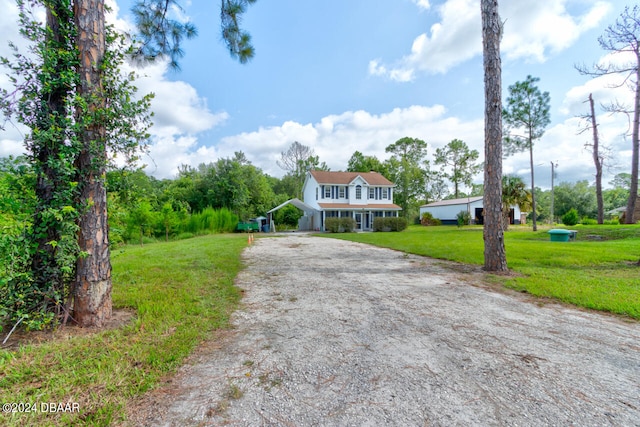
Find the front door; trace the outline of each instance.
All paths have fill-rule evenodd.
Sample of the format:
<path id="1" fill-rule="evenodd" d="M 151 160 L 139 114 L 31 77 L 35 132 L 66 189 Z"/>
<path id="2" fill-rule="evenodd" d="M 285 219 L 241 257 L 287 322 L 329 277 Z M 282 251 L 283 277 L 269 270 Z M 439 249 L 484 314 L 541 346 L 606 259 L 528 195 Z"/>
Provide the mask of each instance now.
<path id="1" fill-rule="evenodd" d="M 360 213 L 355 213 L 356 229 L 357 230 L 362 230 L 362 214 Z"/>

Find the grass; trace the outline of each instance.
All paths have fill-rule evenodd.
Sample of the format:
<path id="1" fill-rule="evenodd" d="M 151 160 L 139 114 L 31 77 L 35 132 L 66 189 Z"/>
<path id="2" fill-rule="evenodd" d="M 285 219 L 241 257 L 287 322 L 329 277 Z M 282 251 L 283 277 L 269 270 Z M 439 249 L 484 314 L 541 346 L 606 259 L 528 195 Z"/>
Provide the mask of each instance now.
<path id="1" fill-rule="evenodd" d="M 127 402 L 156 386 L 162 377 L 174 371 L 194 349 L 216 329 L 227 327 L 230 313 L 236 308 L 240 296 L 232 281 L 241 268 L 240 253 L 247 243 L 245 234 L 209 236 L 145 246 L 130 246 L 112 253 L 115 309 L 131 309 L 136 315 L 132 323 L 120 328 L 24 346 L 15 351 L 0 350 L 0 403 L 37 403 L 38 413 L 0 414 L 0 426 L 107 426 L 123 420 Z M 640 319 L 640 268 L 635 264 L 640 256 L 640 226 L 576 226 L 578 241 L 566 243 L 550 242 L 545 229 L 535 233 L 524 227 L 514 227 L 505 234 L 508 264 L 519 275 L 491 277 L 511 288 L 585 307 L 612 312 Z M 472 264 L 483 265 L 482 229 L 478 227 L 430 227 L 412 226 L 403 232 L 338 234 L 329 236 L 387 247 L 411 253 Z M 77 404 L 80 412 L 62 413 L 43 413 L 41 404 Z M 230 385 L 229 399 L 240 395 L 241 391 Z"/>
<path id="2" fill-rule="evenodd" d="M 37 413 L 0 414 L 0 424 L 11 426 L 69 425 L 104 426 L 122 421 L 126 402 L 156 386 L 163 376 L 175 370 L 194 349 L 216 329 L 227 327 L 230 313 L 235 309 L 240 298 L 240 291 L 232 284 L 237 273 L 241 269 L 240 252 L 246 245 L 246 235 L 228 235 L 210 236 L 140 247 L 131 246 L 112 252 L 113 274 L 113 302 L 116 309 L 130 309 L 137 314 L 130 324 L 119 328 L 82 336 L 78 335 L 39 344 L 26 345 L 15 351 L 0 350 L 0 402 L 37 403 Z M 41 403 L 78 403 L 80 411 L 72 413 L 42 413 Z"/>
<path id="3" fill-rule="evenodd" d="M 511 270 L 521 274 L 509 276 L 497 276 L 493 278 L 507 287 L 542 297 L 547 297 L 578 306 L 624 315 L 640 320 L 640 267 L 636 264 L 640 256 L 640 225 L 588 226 L 579 225 L 571 228 L 579 231 L 577 239 L 571 242 L 549 242 L 548 227 L 534 232 L 528 227 L 513 227 L 504 235 L 508 266 Z M 484 265 L 483 228 L 474 226 L 460 228 L 447 226 L 433 227 L 412 226 L 400 233 L 358 233 L 327 235 L 332 237 L 377 245 L 419 255 L 471 264 Z"/>

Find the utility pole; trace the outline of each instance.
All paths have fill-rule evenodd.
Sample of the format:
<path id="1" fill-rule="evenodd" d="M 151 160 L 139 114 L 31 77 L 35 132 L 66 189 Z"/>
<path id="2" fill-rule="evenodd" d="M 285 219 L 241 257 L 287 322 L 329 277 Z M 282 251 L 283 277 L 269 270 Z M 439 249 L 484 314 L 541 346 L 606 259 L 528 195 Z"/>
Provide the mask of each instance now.
<path id="1" fill-rule="evenodd" d="M 553 161 L 551 161 L 551 209 L 550 222 L 552 226 L 554 223 L 554 179 L 555 173 L 554 168 L 557 167 L 557 162 L 556 162 L 555 166 Z"/>

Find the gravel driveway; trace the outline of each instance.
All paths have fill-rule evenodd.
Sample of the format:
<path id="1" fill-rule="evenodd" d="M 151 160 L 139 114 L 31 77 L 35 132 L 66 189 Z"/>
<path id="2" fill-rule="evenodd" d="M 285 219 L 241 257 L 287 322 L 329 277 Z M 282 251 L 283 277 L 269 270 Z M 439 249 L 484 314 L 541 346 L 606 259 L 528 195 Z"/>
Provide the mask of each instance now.
<path id="1" fill-rule="evenodd" d="M 479 269 L 339 240 L 294 234 L 280 237 L 258 239 L 244 254 L 247 266 L 236 281 L 245 292 L 242 308 L 233 315 L 234 330 L 202 350 L 163 388 L 149 394 L 130 416 L 131 425 L 200 426 L 466 426 L 470 425 L 525 426 L 640 426 L 640 324 L 609 316 L 541 302 L 521 294 L 497 292 L 482 284 L 484 277 Z"/>

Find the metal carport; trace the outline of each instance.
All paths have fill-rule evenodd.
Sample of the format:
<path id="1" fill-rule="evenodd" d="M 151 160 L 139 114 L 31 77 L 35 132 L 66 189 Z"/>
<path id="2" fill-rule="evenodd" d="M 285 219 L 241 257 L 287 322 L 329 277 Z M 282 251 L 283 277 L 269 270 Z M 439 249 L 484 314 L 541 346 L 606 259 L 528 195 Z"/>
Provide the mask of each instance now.
<path id="1" fill-rule="evenodd" d="M 315 215 L 319 213 L 318 210 L 306 204 L 297 198 L 293 198 L 268 211 L 267 214 L 268 222 L 271 232 L 275 232 L 275 227 L 273 220 L 272 213 L 290 204 L 291 204 L 300 209 L 304 212 L 304 216 L 300 218 L 298 224 L 298 228 L 300 231 L 313 230 L 314 219 Z"/>

